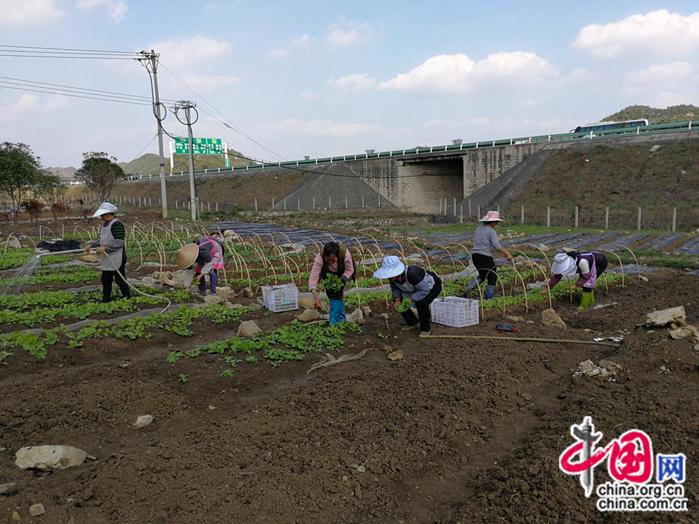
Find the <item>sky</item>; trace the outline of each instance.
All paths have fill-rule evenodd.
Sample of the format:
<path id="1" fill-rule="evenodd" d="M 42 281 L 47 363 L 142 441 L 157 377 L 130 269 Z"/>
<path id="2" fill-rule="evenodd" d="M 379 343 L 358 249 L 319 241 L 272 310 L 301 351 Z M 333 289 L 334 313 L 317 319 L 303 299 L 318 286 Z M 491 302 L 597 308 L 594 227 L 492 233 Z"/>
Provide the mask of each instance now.
<path id="1" fill-rule="evenodd" d="M 0 45 L 137 52 L 152 49 L 161 54 L 158 76 L 161 97 L 171 100 L 193 100 L 200 110 L 194 136 L 222 138 L 230 147 L 260 160 L 274 161 L 388 150 L 446 144 L 459 137 L 463 142 L 565 132 L 582 123 L 594 122 L 631 104 L 659 106 L 699 102 L 699 1 L 496 1 L 337 1 L 167 0 L 0 0 Z M 151 97 L 147 70 L 136 60 L 55 59 L 2 56 L 7 47 L 0 51 L 0 141 L 28 143 L 46 166 L 80 166 L 83 152 L 104 151 L 126 162 L 146 152 L 157 153 L 156 124 L 150 107 L 27 91 L 16 79 Z M 169 109 L 163 125 L 171 135 L 186 135 L 186 129 Z"/>

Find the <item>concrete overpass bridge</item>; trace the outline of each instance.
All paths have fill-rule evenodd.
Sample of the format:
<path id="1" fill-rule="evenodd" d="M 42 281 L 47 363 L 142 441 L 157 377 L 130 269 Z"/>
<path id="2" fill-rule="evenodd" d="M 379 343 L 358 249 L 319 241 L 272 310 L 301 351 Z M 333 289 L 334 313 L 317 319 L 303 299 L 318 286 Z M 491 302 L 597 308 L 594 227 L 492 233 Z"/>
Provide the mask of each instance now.
<path id="1" fill-rule="evenodd" d="M 440 211 L 445 201 L 450 208 L 455 202 L 464 204 L 472 195 L 477 201 L 471 204 L 485 207 L 495 204 L 504 191 L 503 187 L 490 189 L 494 181 L 504 174 L 503 181 L 525 180 L 540 167 L 551 152 L 563 148 L 586 148 L 598 144 L 619 145 L 649 142 L 657 143 L 699 137 L 699 120 L 631 128 L 616 129 L 591 133 L 567 133 L 503 139 L 377 152 L 371 151 L 361 154 L 299 160 L 274 163 L 261 163 L 237 168 L 199 171 L 196 176 L 230 176 L 242 172 L 268 172 L 272 174 L 290 170 L 307 171 L 325 179 L 326 184 L 343 185 L 343 179 L 330 177 L 356 177 L 379 193 L 388 204 L 409 211 L 431 213 Z M 339 167 L 343 167 L 341 176 L 336 172 Z M 313 186 L 317 189 L 320 185 L 316 179 Z"/>

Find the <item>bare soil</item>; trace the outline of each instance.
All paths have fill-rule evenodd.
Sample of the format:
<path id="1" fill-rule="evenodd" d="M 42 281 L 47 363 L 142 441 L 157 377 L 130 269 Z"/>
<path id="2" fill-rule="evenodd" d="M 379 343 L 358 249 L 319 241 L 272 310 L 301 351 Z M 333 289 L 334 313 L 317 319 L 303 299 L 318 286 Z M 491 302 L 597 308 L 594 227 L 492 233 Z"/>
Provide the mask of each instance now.
<path id="1" fill-rule="evenodd" d="M 221 378 L 220 357 L 208 356 L 166 365 L 166 353 L 233 334 L 236 326 L 203 325 L 199 335 L 186 339 L 164 334 L 136 343 L 101 341 L 77 350 L 54 348 L 45 362 L 35 362 L 27 355 L 16 355 L 0 368 L 0 474 L 0 482 L 17 482 L 18 494 L 0 497 L 0 522 L 17 510 L 23 522 L 68 523 L 396 522 L 695 522 L 698 481 L 696 469 L 699 429 L 699 354 L 688 340 L 670 340 L 665 330 L 634 329 L 651 310 L 684 304 L 691 323 L 699 324 L 699 278 L 679 272 L 664 271 L 649 274 L 647 284 L 636 280 L 598 300 L 619 302 L 617 306 L 580 313 L 568 301 L 554 304 L 569 326 L 565 333 L 540 325 L 540 310 L 518 313 L 534 323 L 518 322 L 522 336 L 580 338 L 624 333 L 621 349 L 583 345 L 470 340 L 419 339 L 393 319 L 390 328 L 374 314 L 360 335 L 349 336 L 341 354 L 371 348 L 363 359 L 306 374 L 320 355 L 274 368 L 265 363 L 240 365 L 233 378 Z M 652 437 L 655 452 L 687 454 L 688 514 L 642 513 L 605 515 L 596 511 L 594 497 L 586 499 L 577 479 L 560 473 L 557 457 L 570 442 L 569 427 L 591 414 L 605 442 L 631 428 L 643 429 Z M 97 458 L 79 467 L 41 476 L 17 469 L 13 453 L 24 445 L 67 444 L 80 447 Z M 571 375 L 582 360 L 611 358 L 624 368 L 613 380 Z M 459 330 L 435 326 L 434 333 L 496 334 L 495 319 L 487 318 L 478 326 Z M 258 313 L 258 320 L 266 331 L 292 316 Z M 155 422 L 141 431 L 131 427 L 137 415 L 154 414 Z M 30 520 L 28 506 L 41 501 L 48 513 Z M 387 361 L 386 353 L 401 348 L 403 360 Z M 176 379 L 181 372 L 190 376 L 186 385 Z M 604 482 L 606 474 L 597 468 L 596 482 Z"/>

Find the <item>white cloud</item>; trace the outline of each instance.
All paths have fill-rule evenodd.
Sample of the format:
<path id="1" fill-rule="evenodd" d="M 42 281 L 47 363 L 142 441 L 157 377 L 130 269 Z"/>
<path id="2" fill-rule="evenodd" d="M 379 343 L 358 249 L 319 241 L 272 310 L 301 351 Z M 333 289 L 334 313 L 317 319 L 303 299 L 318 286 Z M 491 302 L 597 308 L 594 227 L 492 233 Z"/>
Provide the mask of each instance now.
<path id="1" fill-rule="evenodd" d="M 76 0 L 76 4 L 78 8 L 85 11 L 100 8 L 105 9 L 109 15 L 116 23 L 120 23 L 128 10 L 128 6 L 123 0 Z"/>
<path id="2" fill-rule="evenodd" d="M 321 137 L 349 137 L 362 135 L 376 131 L 377 127 L 372 125 L 359 123 L 331 121 L 319 119 L 301 120 L 290 118 L 281 122 L 264 126 L 267 130 L 278 134 L 290 136 L 297 135 Z"/>
<path id="3" fill-rule="evenodd" d="M 168 67 L 187 67 L 198 64 L 202 62 L 216 59 L 229 54 L 232 50 L 232 46 L 228 41 L 218 40 L 204 36 L 198 35 L 188 38 L 179 40 L 175 39 L 149 44 L 147 48 L 152 49 L 160 53 L 161 58 Z"/>
<path id="4" fill-rule="evenodd" d="M 689 103 L 696 99 L 696 91 L 695 87 L 699 82 L 699 68 L 691 63 L 679 61 L 668 63 L 652 65 L 642 70 L 629 73 L 624 76 L 620 93 L 632 103 L 642 103 L 661 107 L 678 104 Z"/>
<path id="5" fill-rule="evenodd" d="M 327 42 L 336 46 L 348 46 L 360 44 L 372 38 L 374 34 L 372 27 L 367 23 L 357 23 L 344 21 L 340 21 L 330 25 L 328 28 Z"/>
<path id="6" fill-rule="evenodd" d="M 290 47 L 297 49 L 303 49 L 309 47 L 313 42 L 313 38 L 306 34 L 303 34 L 299 36 L 294 38 L 290 41 Z M 268 51 L 268 55 L 275 59 L 283 59 L 288 57 L 291 55 L 291 51 L 287 48 L 275 48 Z"/>
<path id="7" fill-rule="evenodd" d="M 583 27 L 572 44 L 574 48 L 587 51 L 600 58 L 610 58 L 630 54 L 649 54 L 653 56 L 689 56 L 699 51 L 699 12 L 685 16 L 662 9 L 644 14 L 636 14 L 619 21 L 606 24 L 594 24 Z"/>
<path id="8" fill-rule="evenodd" d="M 62 18 L 65 14 L 59 7 L 56 0 L 0 0 L 0 25 L 10 27 L 18 27 L 42 25 Z"/>
<path id="9" fill-rule="evenodd" d="M 28 114 L 43 114 L 55 111 L 66 107 L 68 103 L 65 97 L 54 95 L 41 99 L 37 96 L 32 94 L 23 94 L 13 102 L 0 106 L 0 121 L 10 121 L 24 118 Z"/>
<path id="10" fill-rule="evenodd" d="M 306 34 L 300 36 L 292 39 L 291 43 L 293 47 L 300 48 L 306 47 L 313 42 L 313 38 Z"/>
<path id="11" fill-rule="evenodd" d="M 282 59 L 287 57 L 291 54 L 290 53 L 287 49 L 283 48 L 276 48 L 269 51 L 268 50 L 268 55 L 273 58 L 278 59 Z"/>
<path id="12" fill-rule="evenodd" d="M 358 74 L 356 73 L 328 80 L 328 84 L 335 89 L 361 91 L 370 89 L 376 86 L 376 81 L 366 74 Z"/>
<path id="13" fill-rule="evenodd" d="M 486 85 L 491 88 L 510 83 L 515 83 L 519 86 L 535 84 L 547 78 L 558 75 L 555 69 L 550 63 L 533 53 L 520 51 L 494 53 L 479 61 L 475 61 L 465 54 L 435 55 L 406 73 L 402 73 L 387 81 L 380 83 L 378 87 L 382 90 L 455 92 L 462 92 Z"/>

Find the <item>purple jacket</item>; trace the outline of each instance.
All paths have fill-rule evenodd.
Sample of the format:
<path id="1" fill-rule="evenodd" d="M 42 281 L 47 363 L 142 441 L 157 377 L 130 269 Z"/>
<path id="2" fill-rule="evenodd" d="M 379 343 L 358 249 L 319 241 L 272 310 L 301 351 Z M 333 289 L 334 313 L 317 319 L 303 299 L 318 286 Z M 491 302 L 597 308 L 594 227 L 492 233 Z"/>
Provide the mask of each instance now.
<path id="1" fill-rule="evenodd" d="M 598 276 L 598 266 L 606 267 L 606 257 L 604 254 L 594 251 L 590 251 L 576 254 L 575 259 L 577 271 L 579 278 L 576 284 L 577 286 L 590 289 L 595 287 Z M 549 288 L 553 288 L 562 278 L 562 275 L 552 275 L 549 282 Z M 589 272 L 584 274 L 580 268 L 580 260 L 585 260 L 589 267 Z"/>

